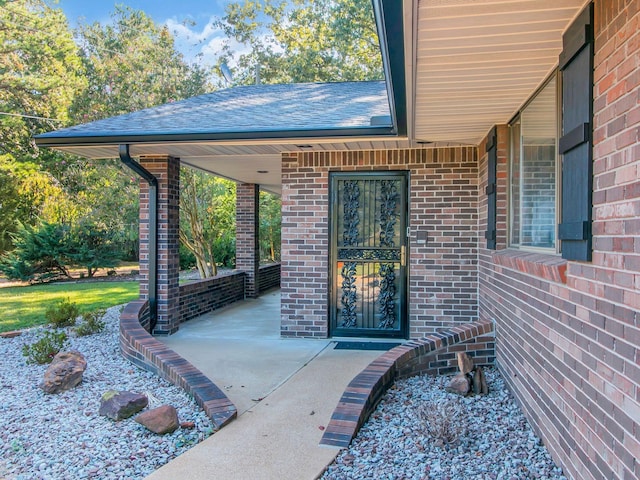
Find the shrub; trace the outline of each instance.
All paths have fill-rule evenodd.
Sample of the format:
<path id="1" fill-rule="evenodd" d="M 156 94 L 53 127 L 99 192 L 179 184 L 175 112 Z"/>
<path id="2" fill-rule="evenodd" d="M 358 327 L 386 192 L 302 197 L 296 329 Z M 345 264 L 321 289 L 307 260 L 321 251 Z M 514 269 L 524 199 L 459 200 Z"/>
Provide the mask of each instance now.
<path id="1" fill-rule="evenodd" d="M 420 405 L 415 412 L 415 416 L 428 435 L 434 439 L 436 444 L 441 446 L 455 443 L 460 437 L 466 433 L 467 427 L 467 422 L 463 404 L 459 401 L 454 400 L 450 400 L 445 402 L 438 402 L 430 401 Z"/>
<path id="2" fill-rule="evenodd" d="M 76 319 L 79 314 L 79 307 L 68 299 L 64 299 L 48 308 L 45 313 L 45 317 L 50 324 L 55 327 L 58 328 L 66 327 L 75 325 Z"/>
<path id="3" fill-rule="evenodd" d="M 83 314 L 82 318 L 82 322 L 74 329 L 75 333 L 79 336 L 86 336 L 102 332 L 105 327 L 105 322 L 101 320 L 106 311 L 102 309 Z"/>
<path id="4" fill-rule="evenodd" d="M 23 346 L 22 352 L 25 357 L 27 357 L 27 363 L 34 364 L 45 364 L 50 363 L 57 353 L 59 353 L 64 347 L 68 338 L 65 332 L 54 332 L 46 331 L 41 338 L 32 344 Z"/>

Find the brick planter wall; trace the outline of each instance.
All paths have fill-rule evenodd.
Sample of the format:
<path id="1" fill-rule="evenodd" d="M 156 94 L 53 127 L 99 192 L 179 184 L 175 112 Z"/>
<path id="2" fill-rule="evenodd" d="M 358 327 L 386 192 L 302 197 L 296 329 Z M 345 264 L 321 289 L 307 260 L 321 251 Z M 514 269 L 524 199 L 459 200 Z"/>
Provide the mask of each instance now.
<path id="1" fill-rule="evenodd" d="M 377 151 L 293 153 L 283 155 L 282 234 L 282 313 L 281 332 L 283 336 L 328 337 L 328 262 L 329 248 L 328 215 L 329 211 L 328 178 L 330 171 L 408 170 L 410 174 L 410 216 L 411 234 L 409 240 L 409 329 L 411 338 L 418 338 L 441 329 L 477 320 L 478 175 L 476 155 L 477 149 L 471 147 Z M 419 245 L 415 242 L 418 230 L 428 235 L 428 243 Z"/>
<path id="2" fill-rule="evenodd" d="M 413 340 L 390 350 L 376 359 L 351 381 L 342 396 L 322 437 L 321 444 L 342 447 L 347 447 L 374 410 L 385 393 L 398 377 L 404 377 L 419 373 L 436 373 L 440 367 L 451 369 L 451 360 L 446 360 L 447 365 L 433 365 L 438 356 L 455 356 L 456 352 L 464 351 L 474 358 L 477 365 L 492 365 L 493 348 L 492 323 L 487 320 L 463 325 L 418 339 Z"/>
<path id="3" fill-rule="evenodd" d="M 640 3 L 599 1 L 595 2 L 594 170 L 593 218 L 594 245 L 592 262 L 567 262 L 557 257 L 506 250 L 496 252 L 480 249 L 480 318 L 496 320 L 496 362 L 532 425 L 568 478 L 579 480 L 640 478 L 640 288 L 640 105 L 637 98 L 640 87 Z M 506 132 L 500 134 L 500 169 L 506 171 Z M 499 178 L 499 192 L 506 193 L 506 181 Z M 481 158 L 480 172 L 486 171 L 486 158 Z M 481 192 L 487 180 L 483 175 L 480 187 Z M 484 204 L 480 227 L 486 216 Z"/>
<path id="4" fill-rule="evenodd" d="M 179 286 L 179 296 L 178 314 L 179 322 L 183 322 L 196 317 L 223 307 L 245 298 L 245 272 L 237 271 L 222 273 L 213 278 L 195 281 L 185 284 Z"/>
<path id="5" fill-rule="evenodd" d="M 149 306 L 147 300 L 137 300 L 129 303 L 122 312 L 120 319 L 120 345 L 123 356 L 140 368 L 154 373 L 183 389 L 192 396 L 198 404 L 212 420 L 215 428 L 222 428 L 237 416 L 237 409 L 221 390 L 203 374 L 191 364 L 148 333 L 148 324 Z"/>
<path id="6" fill-rule="evenodd" d="M 261 293 L 266 291 L 270 289 L 280 287 L 280 283 L 281 267 L 280 263 L 273 263 L 275 264 L 265 265 L 260 267 L 259 272 L 259 292 Z"/>

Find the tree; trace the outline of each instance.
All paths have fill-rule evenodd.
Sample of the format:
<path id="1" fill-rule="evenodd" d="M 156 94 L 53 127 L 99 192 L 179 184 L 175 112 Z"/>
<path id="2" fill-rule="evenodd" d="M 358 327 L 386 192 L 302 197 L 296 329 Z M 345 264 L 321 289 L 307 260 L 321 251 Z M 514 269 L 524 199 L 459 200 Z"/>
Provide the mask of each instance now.
<path id="1" fill-rule="evenodd" d="M 20 224 L 35 225 L 39 216 L 53 215 L 69 202 L 64 200 L 60 186 L 52 176 L 43 168 L 43 163 L 58 163 L 63 156 L 51 151 L 42 152 L 35 147 L 32 138 L 36 134 L 67 125 L 70 120 L 69 110 L 74 98 L 84 85 L 83 69 L 76 47 L 62 11 L 50 8 L 41 0 L 0 1 L 0 188 L 1 192 L 0 225 L 0 254 L 12 247 L 11 235 L 17 232 Z"/>
<path id="2" fill-rule="evenodd" d="M 235 236 L 235 182 L 208 175 L 191 169 L 181 169 L 181 191 L 180 206 L 181 218 L 180 239 L 182 244 L 194 255 L 201 279 L 216 276 L 218 263 L 229 267 L 234 262 L 235 246 L 233 240 Z"/>
<path id="3" fill-rule="evenodd" d="M 119 252 L 117 243 L 118 235 L 111 230 L 91 223 L 83 222 L 70 230 L 68 240 L 66 241 L 67 255 L 73 264 L 84 267 L 86 269 L 88 277 L 93 277 L 100 268 L 109 268 L 117 266 L 119 259 Z"/>
<path id="4" fill-rule="evenodd" d="M 245 0 L 228 4 L 220 25 L 229 39 L 225 44 L 220 63 L 235 64 L 237 69 L 236 82 L 240 84 L 250 84 L 255 82 L 257 67 L 260 81 L 266 83 L 285 83 L 374 80 L 383 78 L 382 62 L 371 0 L 317 0 L 310 2 L 303 0 Z M 238 53 L 232 49 L 232 40 L 248 49 L 248 53 Z"/>
<path id="5" fill-rule="evenodd" d="M 73 100 L 84 84 L 82 65 L 65 17 L 61 10 L 51 9 L 43 0 L 15 0 L 2 2 L 0 11 L 0 88 L 0 153 L 10 153 L 17 160 L 33 159 L 37 152 L 32 140 L 32 135 L 66 125 L 70 121 L 69 108 Z"/>
<path id="6" fill-rule="evenodd" d="M 39 228 L 28 226 L 21 226 L 14 238 L 15 249 L 0 258 L 0 271 L 10 279 L 15 279 L 23 281 L 45 281 L 62 276 L 69 277 L 68 265 L 69 261 L 66 238 L 68 230 L 64 225 L 43 223 Z"/>
<path id="7" fill-rule="evenodd" d="M 77 32 L 88 81 L 86 90 L 76 100 L 74 107 L 77 122 L 86 122 L 126 113 L 193 96 L 210 90 L 207 72 L 198 66 L 188 64 L 175 47 L 173 37 L 166 27 L 159 27 L 143 12 L 118 5 L 109 24 L 80 25 Z M 88 161 L 81 159 L 76 159 L 65 167 L 61 175 L 67 191 L 85 207 L 85 216 L 111 230 L 124 232 L 122 239 L 124 249 L 130 251 L 137 248 L 138 199 L 138 180 L 117 160 Z M 206 244 L 199 249 L 206 251 Z M 108 190 L 111 195 L 103 195 Z"/>
<path id="8" fill-rule="evenodd" d="M 175 47 L 173 37 L 167 28 L 158 26 L 144 12 L 118 5 L 108 24 L 94 23 L 90 25 L 80 25 L 77 34 L 82 50 L 88 81 L 88 87 L 75 103 L 76 120 L 84 122 L 127 113 L 205 93 L 209 88 L 206 71 L 197 65 L 189 65 Z"/>
<path id="9" fill-rule="evenodd" d="M 280 260 L 281 240 L 281 200 L 276 196 L 268 192 L 260 191 L 260 204 L 259 208 L 260 220 L 260 260 L 263 261 L 275 262 Z"/>

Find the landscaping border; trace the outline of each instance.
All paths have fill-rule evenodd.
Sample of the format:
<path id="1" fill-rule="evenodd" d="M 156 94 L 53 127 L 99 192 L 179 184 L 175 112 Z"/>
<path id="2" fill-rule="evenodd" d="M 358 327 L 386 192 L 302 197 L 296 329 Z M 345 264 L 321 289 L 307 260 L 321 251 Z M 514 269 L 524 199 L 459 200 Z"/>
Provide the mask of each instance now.
<path id="1" fill-rule="evenodd" d="M 156 339 L 148 332 L 149 326 L 149 305 L 147 300 L 135 300 L 126 305 L 120 316 L 120 345 L 123 356 L 139 367 L 156 374 L 181 388 L 191 395 L 211 419 L 216 429 L 220 429 L 237 417 L 237 410 L 235 406 L 223 392 L 207 377 L 190 363 L 164 344 Z"/>
<path id="2" fill-rule="evenodd" d="M 458 351 L 463 351 L 473 358 L 476 365 L 486 366 L 493 365 L 495 358 L 494 347 L 495 343 L 493 322 L 488 320 L 470 323 L 435 333 L 419 339 L 411 340 L 386 352 L 372 362 L 350 382 L 342 396 L 321 439 L 320 445 L 334 446 L 346 448 L 374 410 L 384 394 L 396 379 L 426 373 L 440 374 L 454 372 L 456 368 L 454 361 Z"/>

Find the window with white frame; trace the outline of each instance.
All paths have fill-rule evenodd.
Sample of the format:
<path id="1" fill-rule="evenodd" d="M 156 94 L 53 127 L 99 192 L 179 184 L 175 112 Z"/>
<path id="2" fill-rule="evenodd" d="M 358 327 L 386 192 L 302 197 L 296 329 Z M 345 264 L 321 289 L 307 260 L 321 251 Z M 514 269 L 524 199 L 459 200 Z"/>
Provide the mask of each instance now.
<path id="1" fill-rule="evenodd" d="M 509 181 L 510 215 L 510 246 L 526 249 L 543 249 L 555 252 L 556 248 L 558 155 L 557 150 L 558 124 L 557 78 L 554 74 L 522 110 L 510 126 L 510 158 Z"/>

